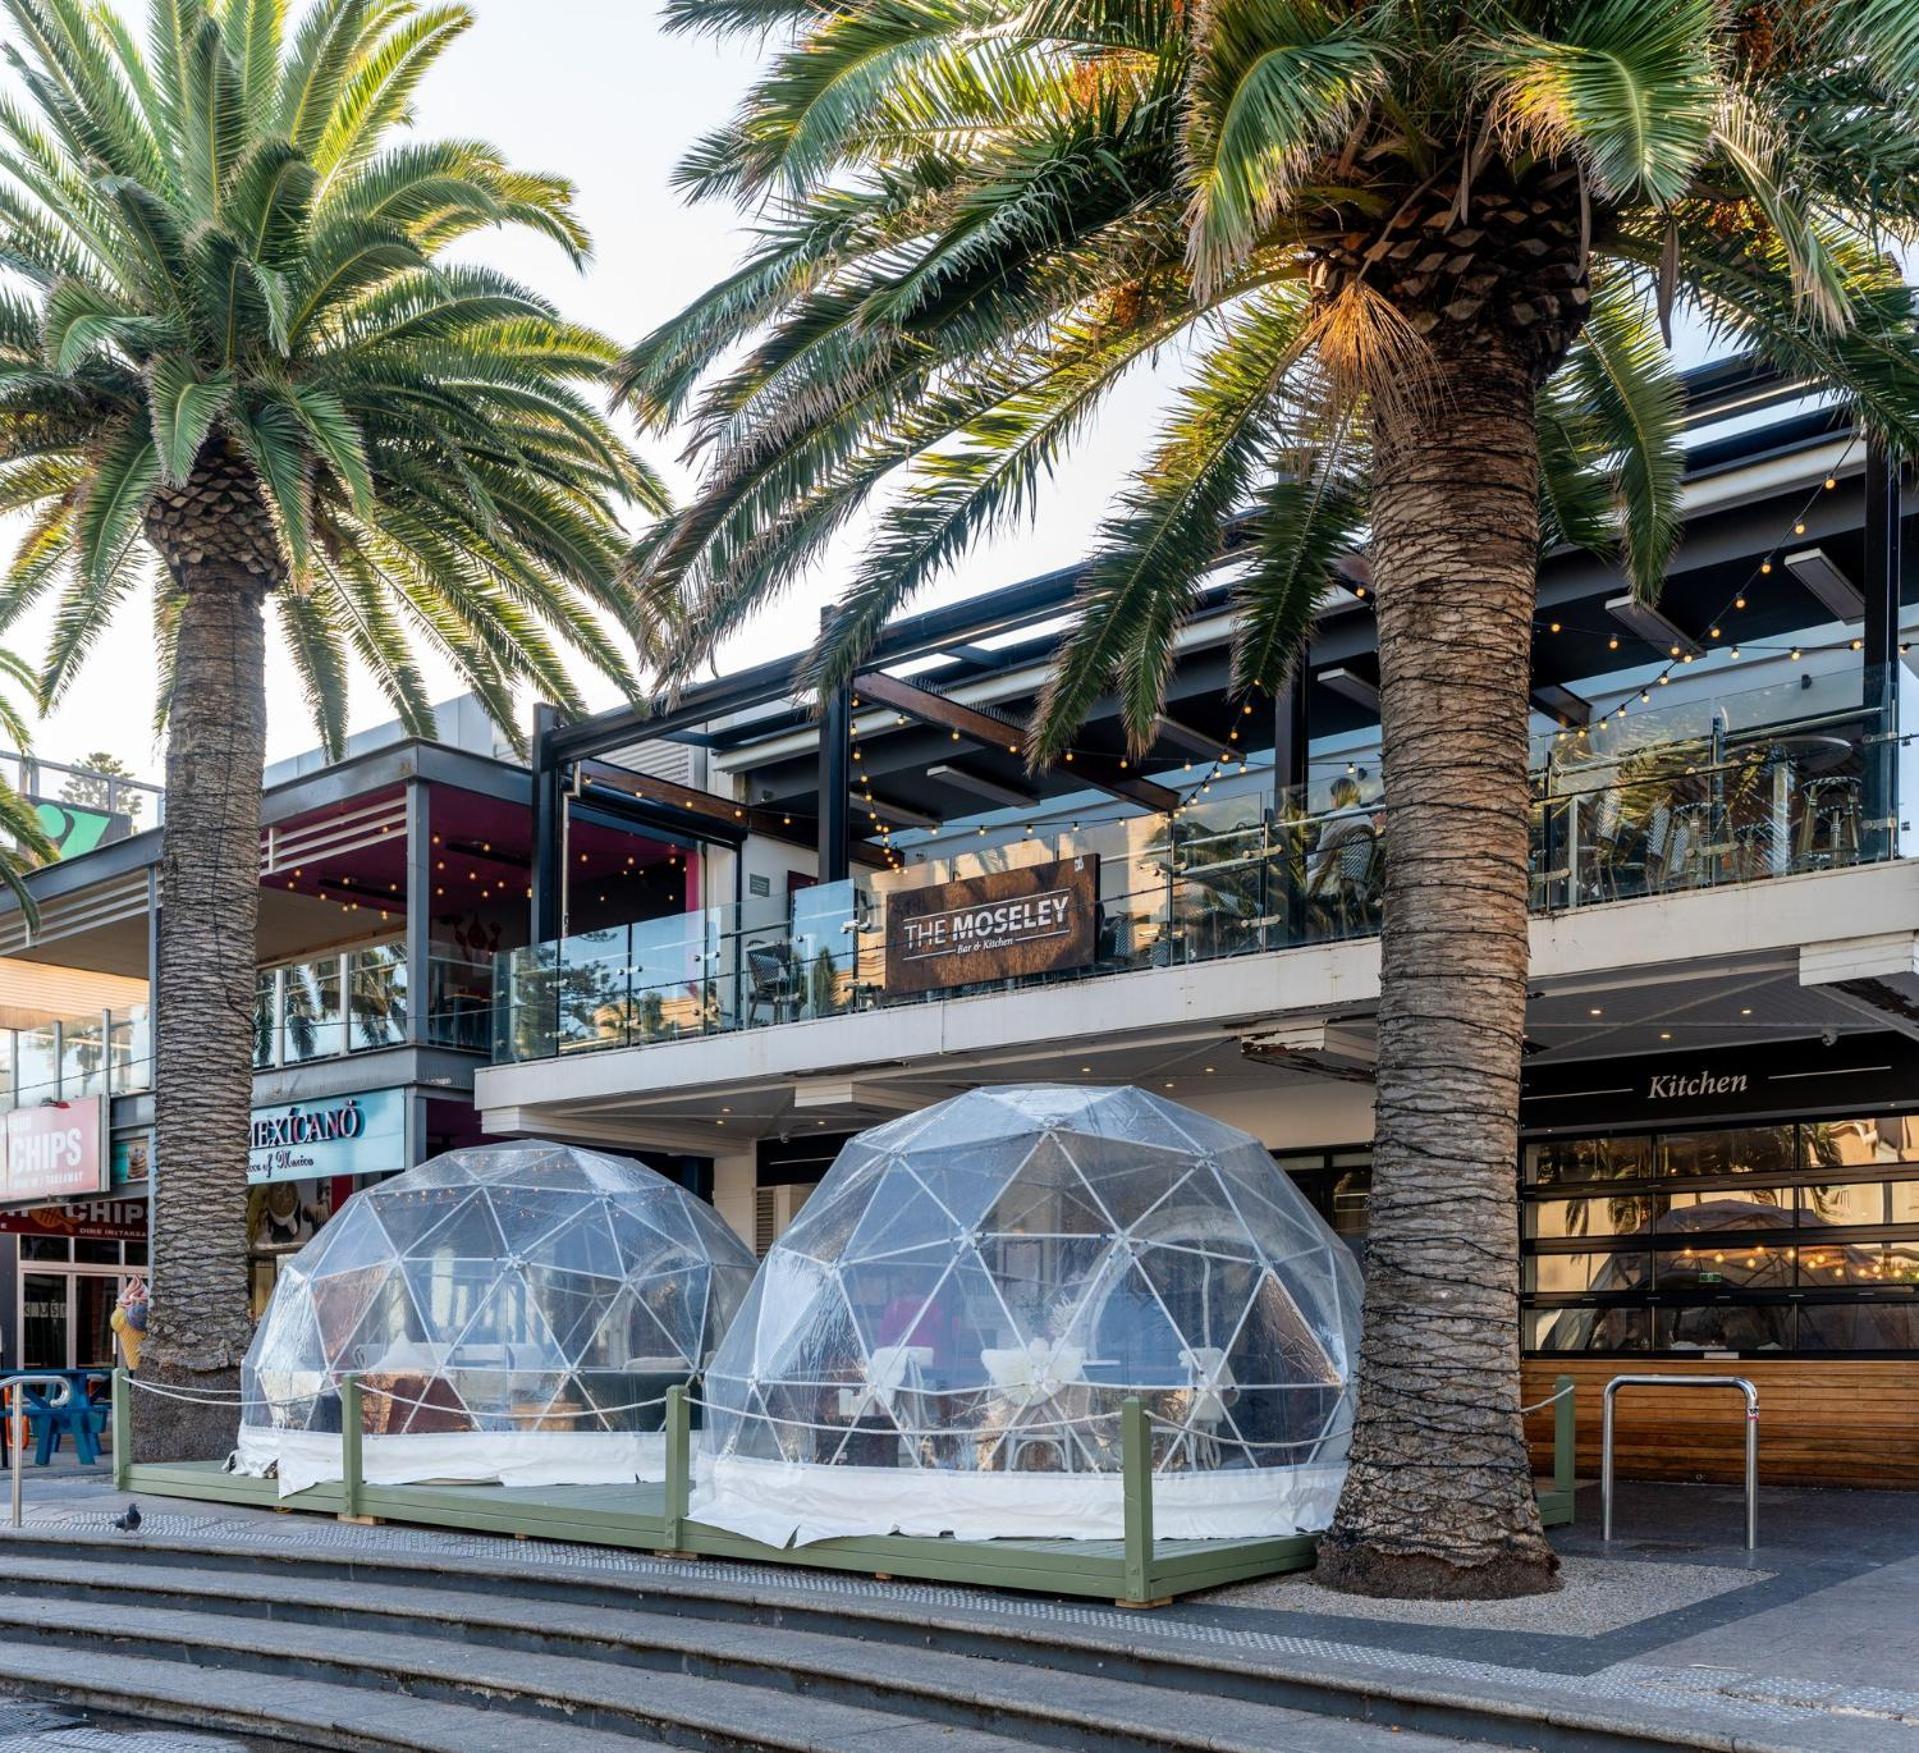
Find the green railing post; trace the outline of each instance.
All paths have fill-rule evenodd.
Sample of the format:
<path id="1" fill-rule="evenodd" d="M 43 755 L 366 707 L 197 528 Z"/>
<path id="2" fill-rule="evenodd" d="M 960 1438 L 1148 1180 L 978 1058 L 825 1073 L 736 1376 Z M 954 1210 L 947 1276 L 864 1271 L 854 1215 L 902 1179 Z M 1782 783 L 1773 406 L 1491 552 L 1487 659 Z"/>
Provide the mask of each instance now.
<path id="1" fill-rule="evenodd" d="M 1576 1487 L 1576 1395 L 1574 1378 L 1562 1374 L 1555 1382 L 1557 1397 L 1554 1407 L 1554 1487 L 1557 1492 L 1567 1494 L 1569 1501 Z"/>
<path id="2" fill-rule="evenodd" d="M 1130 1395 L 1121 1406 L 1125 1600 L 1142 1604 L 1152 1599 L 1151 1578 L 1153 1545 L 1152 1466 L 1149 1425 L 1142 1400 Z"/>
<path id="3" fill-rule="evenodd" d="M 111 1409 L 112 1473 L 115 1491 L 127 1491 L 133 1461 L 132 1442 L 130 1388 L 125 1367 L 116 1367 L 111 1377 Z"/>
<path id="4" fill-rule="evenodd" d="M 343 1517 L 350 1520 L 363 1519 L 363 1424 L 361 1385 L 358 1375 L 350 1373 L 343 1376 L 340 1386 L 343 1484 Z"/>
<path id="5" fill-rule="evenodd" d="M 685 1385 L 675 1384 L 667 1389 L 664 1421 L 665 1455 L 664 1549 L 674 1552 L 684 1551 L 683 1531 L 690 1504 L 691 1461 L 690 1412 Z"/>

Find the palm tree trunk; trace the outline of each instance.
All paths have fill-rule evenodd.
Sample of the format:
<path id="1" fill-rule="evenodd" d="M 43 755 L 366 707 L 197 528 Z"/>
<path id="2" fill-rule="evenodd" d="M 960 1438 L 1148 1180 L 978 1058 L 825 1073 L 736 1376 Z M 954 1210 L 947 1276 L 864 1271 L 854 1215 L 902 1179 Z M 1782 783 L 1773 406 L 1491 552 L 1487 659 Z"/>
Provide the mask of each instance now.
<path id="1" fill-rule="evenodd" d="M 1430 393 L 1377 410 L 1371 559 L 1376 587 L 1387 832 L 1374 1158 L 1357 1415 L 1346 1490 L 1320 1552 L 1319 1580 L 1359 1593 L 1451 1598 L 1517 1595 L 1555 1588 L 1556 1558 L 1542 1535 L 1519 1411 L 1517 1118 L 1528 965 L 1529 685 L 1538 539 L 1534 364 L 1518 348 L 1483 332 L 1437 344 Z"/>
<path id="2" fill-rule="evenodd" d="M 168 556 L 184 595 L 168 736 L 155 1049 L 156 1166 L 151 1210 L 152 1304 L 140 1376 L 153 1384 L 232 1393 L 250 1336 L 246 1218 L 258 903 L 261 776 L 266 742 L 264 598 L 267 580 L 242 566 L 195 562 L 184 553 Z M 139 1394 L 135 1452 L 141 1461 L 223 1458 L 235 1445 L 236 1408 Z"/>

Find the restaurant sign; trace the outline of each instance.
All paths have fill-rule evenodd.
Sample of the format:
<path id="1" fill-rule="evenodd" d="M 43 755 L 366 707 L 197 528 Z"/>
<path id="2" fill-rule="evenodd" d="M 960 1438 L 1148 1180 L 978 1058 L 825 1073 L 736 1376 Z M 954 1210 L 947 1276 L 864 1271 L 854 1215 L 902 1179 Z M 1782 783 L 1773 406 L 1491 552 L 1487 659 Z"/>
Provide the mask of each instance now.
<path id="1" fill-rule="evenodd" d="M 147 1202 L 142 1199 L 112 1199 L 60 1205 L 42 1205 L 33 1208 L 0 1212 L 0 1234 L 67 1237 L 100 1240 L 146 1241 L 147 1237 Z"/>
<path id="2" fill-rule="evenodd" d="M 73 1201 L 109 1191 L 106 1098 L 95 1097 L 16 1108 L 5 1115 L 4 1162 L 0 1164 L 0 1204 L 39 1201 Z"/>
<path id="3" fill-rule="evenodd" d="M 288 1104 L 252 1110 L 248 1180 L 253 1185 L 310 1178 L 394 1172 L 405 1167 L 404 1091 L 383 1089 L 314 1102 Z"/>
<path id="4" fill-rule="evenodd" d="M 889 993 L 912 993 L 1089 965 L 1096 958 L 1098 857 L 1087 855 L 892 893 L 887 896 L 884 989 Z"/>

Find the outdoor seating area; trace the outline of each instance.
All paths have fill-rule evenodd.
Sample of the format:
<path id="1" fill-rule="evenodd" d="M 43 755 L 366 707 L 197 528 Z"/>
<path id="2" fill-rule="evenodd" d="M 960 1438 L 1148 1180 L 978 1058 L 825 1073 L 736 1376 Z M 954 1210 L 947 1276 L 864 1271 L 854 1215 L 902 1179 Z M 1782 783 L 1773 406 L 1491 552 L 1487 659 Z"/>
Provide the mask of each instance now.
<path id="1" fill-rule="evenodd" d="M 75 1460 L 82 1466 L 96 1465 L 102 1457 L 102 1437 L 108 1426 L 112 1371 L 100 1367 L 33 1373 L 35 1379 L 20 1387 L 27 1445 L 33 1465 L 46 1468 L 67 1444 Z M 0 1458 L 12 1465 L 15 1428 L 12 1413 L 14 1391 L 11 1376 L 0 1375 Z M 53 1391 L 43 1380 L 49 1373 L 65 1379 L 68 1391 L 65 1400 L 55 1405 Z"/>
<path id="2" fill-rule="evenodd" d="M 1376 749 L 1356 748 L 1342 770 L 1304 786 L 1275 792 L 1270 771 L 1246 761 L 1223 772 L 1174 814 L 1112 814 L 1090 821 L 1015 822 L 1000 815 L 898 834 L 895 861 L 837 880 L 594 929 L 501 954 L 495 976 L 494 1057 L 502 1063 L 663 1042 L 1036 984 L 1218 961 L 1376 934 L 1382 922 L 1385 807 Z M 1886 807 L 1895 752 L 1857 678 L 1833 674 L 1690 699 L 1535 735 L 1530 865 L 1533 908 L 1549 912 L 1846 867 L 1896 855 Z M 886 975 L 892 915 L 929 889 L 1077 860 L 1097 867 L 1090 954 L 1067 969 L 1044 968 L 899 990 Z"/>
<path id="3" fill-rule="evenodd" d="M 242 1370 L 247 1406 L 239 1431 L 238 1466 L 291 1492 L 342 1475 L 345 1426 L 356 1423 L 370 1473 L 387 1483 L 436 1478 L 573 1483 L 660 1478 L 665 1393 L 705 1368 L 748 1288 L 754 1257 L 709 1206 L 637 1162 L 535 1141 L 452 1151 L 353 1197 L 307 1248 L 286 1264 Z M 340 1391 L 346 1375 L 356 1378 L 360 1417 L 349 1416 Z"/>

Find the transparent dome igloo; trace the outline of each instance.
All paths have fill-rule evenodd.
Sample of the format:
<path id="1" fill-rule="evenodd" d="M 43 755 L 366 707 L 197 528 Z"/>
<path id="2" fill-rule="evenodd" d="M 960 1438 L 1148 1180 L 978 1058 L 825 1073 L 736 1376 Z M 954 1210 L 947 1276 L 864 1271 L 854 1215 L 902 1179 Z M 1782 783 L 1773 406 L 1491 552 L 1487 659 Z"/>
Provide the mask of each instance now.
<path id="1" fill-rule="evenodd" d="M 355 1194 L 305 1249 L 285 1263 L 243 1366 L 244 1407 L 237 1463 L 247 1473 L 277 1472 L 283 1494 L 341 1474 L 341 1378 L 361 1377 L 364 1476 L 373 1484 L 445 1479 L 526 1484 L 611 1482 L 664 1476 L 663 1394 L 707 1364 L 752 1281 L 754 1256 L 708 1205 L 638 1162 L 533 1140 L 454 1150 Z"/>
<path id="2" fill-rule="evenodd" d="M 1133 1088 L 1008 1087 L 973 1091 L 854 1137 L 769 1255 L 708 1373 L 694 1516 L 774 1544 L 862 1533 L 1113 1538 L 1122 1532 L 1121 1407 L 1136 1394 L 1149 1414 L 1157 1528 L 1170 1537 L 1289 1534 L 1326 1525 L 1343 1481 L 1360 1313 L 1360 1276 L 1353 1258 L 1255 1138 L 1216 1120 Z"/>

